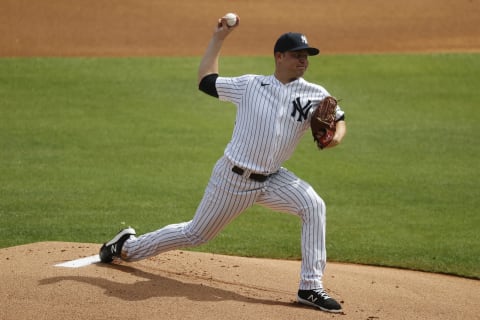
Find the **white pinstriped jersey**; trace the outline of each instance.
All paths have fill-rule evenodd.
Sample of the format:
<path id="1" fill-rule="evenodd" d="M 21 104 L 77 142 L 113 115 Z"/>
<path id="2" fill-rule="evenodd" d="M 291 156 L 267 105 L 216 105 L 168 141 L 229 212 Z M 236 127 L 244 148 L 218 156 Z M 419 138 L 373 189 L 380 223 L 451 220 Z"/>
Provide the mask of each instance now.
<path id="1" fill-rule="evenodd" d="M 232 138 L 225 150 L 225 154 L 234 164 L 257 173 L 268 174 L 275 172 L 280 168 L 283 162 L 290 158 L 304 133 L 310 128 L 310 119 L 314 110 L 324 98 L 329 95 L 325 88 L 316 84 L 310 83 L 301 78 L 287 84 L 283 84 L 272 75 L 268 76 L 256 75 L 245 75 L 238 77 L 217 77 L 216 86 L 220 100 L 233 102 L 237 107 L 236 120 Z M 341 108 L 337 107 L 336 119 L 341 118 L 344 113 Z"/>
<path id="2" fill-rule="evenodd" d="M 326 207 L 324 202 L 310 185 L 285 168 L 280 168 L 281 164 L 290 157 L 303 134 L 308 130 L 312 111 L 328 93 L 323 87 L 309 83 L 301 78 L 284 86 L 273 76 L 246 75 L 232 78 L 218 77 L 216 81 L 216 87 L 219 98 L 237 104 L 237 116 L 233 136 L 225 151 L 225 155 L 217 161 L 202 199 L 191 221 L 169 225 L 136 238 L 132 236 L 125 243 L 121 254 L 124 260 L 133 261 L 142 259 L 171 250 L 196 246 L 209 241 L 221 232 L 226 226 L 243 212 L 255 204 L 278 211 L 298 215 L 302 221 L 301 241 L 302 245 L 302 259 L 299 290 L 323 289 L 322 279 L 326 264 L 325 228 Z M 251 179 L 250 175 L 240 174 L 233 170 L 232 162 L 236 165 L 253 172 L 266 174 L 274 173 L 264 182 Z M 336 115 L 339 119 L 344 113 L 339 107 Z"/>

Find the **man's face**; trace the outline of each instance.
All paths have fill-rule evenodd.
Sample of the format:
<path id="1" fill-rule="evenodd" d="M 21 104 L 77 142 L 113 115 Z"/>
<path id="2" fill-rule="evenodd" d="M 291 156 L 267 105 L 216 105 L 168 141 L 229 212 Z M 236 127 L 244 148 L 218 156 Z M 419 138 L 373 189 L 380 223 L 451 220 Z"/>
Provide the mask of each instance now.
<path id="1" fill-rule="evenodd" d="M 307 50 L 301 50 L 299 51 L 289 51 L 282 53 L 280 53 L 277 59 L 278 64 L 278 68 L 282 71 L 291 76 L 291 78 L 295 78 L 302 77 L 308 67 L 309 62 L 308 61 L 308 54 Z"/>

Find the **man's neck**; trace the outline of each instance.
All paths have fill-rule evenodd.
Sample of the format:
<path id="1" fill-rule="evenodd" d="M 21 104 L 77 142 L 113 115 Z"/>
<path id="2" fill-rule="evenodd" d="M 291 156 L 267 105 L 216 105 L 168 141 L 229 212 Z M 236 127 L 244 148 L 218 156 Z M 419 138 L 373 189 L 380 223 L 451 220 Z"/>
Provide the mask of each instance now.
<path id="1" fill-rule="evenodd" d="M 299 79 L 298 77 L 296 78 L 283 77 L 276 72 L 275 71 L 274 77 L 283 84 L 287 84 L 297 80 Z"/>

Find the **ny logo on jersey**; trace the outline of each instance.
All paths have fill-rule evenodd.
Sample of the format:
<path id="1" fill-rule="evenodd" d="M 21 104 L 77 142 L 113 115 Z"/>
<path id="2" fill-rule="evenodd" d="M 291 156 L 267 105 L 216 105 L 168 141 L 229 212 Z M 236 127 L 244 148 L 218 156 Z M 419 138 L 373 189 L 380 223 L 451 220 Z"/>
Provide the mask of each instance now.
<path id="1" fill-rule="evenodd" d="M 310 110 L 312 106 L 312 101 L 308 100 L 305 106 L 302 106 L 300 101 L 300 97 L 297 97 L 293 102 L 293 110 L 291 114 L 292 117 L 296 117 L 298 111 L 298 116 L 297 121 L 300 122 L 307 119 L 309 111 Z"/>

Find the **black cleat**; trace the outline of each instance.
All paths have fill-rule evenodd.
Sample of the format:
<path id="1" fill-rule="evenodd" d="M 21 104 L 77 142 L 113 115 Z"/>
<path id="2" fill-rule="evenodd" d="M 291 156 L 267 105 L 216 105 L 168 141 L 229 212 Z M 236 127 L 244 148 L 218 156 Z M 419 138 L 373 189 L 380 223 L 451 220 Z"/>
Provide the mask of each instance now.
<path id="1" fill-rule="evenodd" d="M 121 230 L 113 239 L 106 243 L 104 243 L 100 250 L 99 254 L 101 262 L 108 263 L 112 262 L 114 257 L 120 257 L 122 248 L 125 241 L 130 238 L 131 235 L 135 235 L 136 233 L 134 229 L 130 227 Z"/>
<path id="2" fill-rule="evenodd" d="M 334 299 L 329 296 L 325 290 L 321 289 L 316 289 L 314 290 L 299 290 L 297 298 L 298 302 L 307 305 L 315 307 L 327 312 L 338 313 L 342 312 L 342 308 L 340 304 Z"/>

